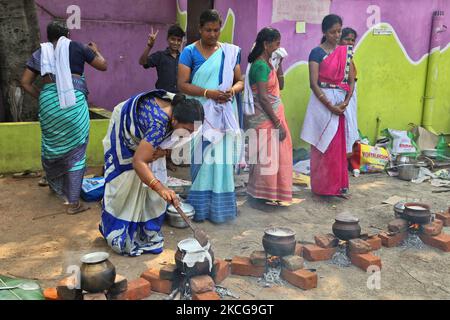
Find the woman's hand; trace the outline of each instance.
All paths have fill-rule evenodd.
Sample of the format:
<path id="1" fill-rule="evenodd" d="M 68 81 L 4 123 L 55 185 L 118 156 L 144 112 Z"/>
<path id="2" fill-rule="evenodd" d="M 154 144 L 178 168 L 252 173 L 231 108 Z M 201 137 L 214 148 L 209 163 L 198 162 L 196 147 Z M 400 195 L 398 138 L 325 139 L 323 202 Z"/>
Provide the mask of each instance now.
<path id="1" fill-rule="evenodd" d="M 154 187 L 154 191 L 158 193 L 164 200 L 170 204 L 172 204 L 176 207 L 177 207 L 181 204 L 180 203 L 179 199 L 174 191 L 165 187 L 165 186 L 160 183 L 159 183 Z"/>
<path id="2" fill-rule="evenodd" d="M 96 43 L 92 42 L 91 41 L 88 45 L 89 48 L 96 54 L 98 54 L 98 50 L 99 51 L 97 46 Z"/>
<path id="3" fill-rule="evenodd" d="M 330 109 L 330 110 L 333 114 L 340 115 L 344 113 L 345 109 L 342 104 L 338 104 L 338 105 L 331 106 Z"/>
<path id="4" fill-rule="evenodd" d="M 157 148 L 154 152 L 153 154 L 152 161 L 154 161 L 158 159 L 166 156 L 167 155 L 167 151 L 159 148 Z"/>
<path id="5" fill-rule="evenodd" d="M 207 90 L 206 95 L 207 98 L 214 100 L 218 103 L 225 103 L 231 99 L 231 94 L 229 94 L 220 90 Z"/>
<path id="6" fill-rule="evenodd" d="M 286 130 L 283 125 L 282 123 L 278 129 L 279 131 L 279 140 L 282 141 L 286 138 L 287 132 L 286 134 Z"/>

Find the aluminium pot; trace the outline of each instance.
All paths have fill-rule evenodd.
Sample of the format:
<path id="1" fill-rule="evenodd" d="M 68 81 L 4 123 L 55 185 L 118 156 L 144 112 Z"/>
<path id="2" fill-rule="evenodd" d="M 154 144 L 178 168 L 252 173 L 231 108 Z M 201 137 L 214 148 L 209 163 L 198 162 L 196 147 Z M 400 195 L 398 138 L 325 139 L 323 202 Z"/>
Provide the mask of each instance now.
<path id="1" fill-rule="evenodd" d="M 172 227 L 181 228 L 186 228 L 189 226 L 188 225 L 184 219 L 182 218 L 173 205 L 170 205 L 167 209 L 167 214 L 169 222 L 169 223 Z M 195 211 L 193 206 L 187 203 L 181 202 L 180 205 L 181 210 L 184 212 L 189 219 L 193 219 L 194 215 L 195 215 Z"/>
<path id="2" fill-rule="evenodd" d="M 175 261 L 177 268 L 177 270 L 189 278 L 194 276 L 211 274 L 213 269 L 211 265 L 209 260 L 205 258 L 203 261 L 198 261 L 192 266 L 188 266 L 183 260 L 187 253 L 205 253 L 206 249 L 201 247 L 196 239 L 189 238 L 179 242 L 177 246 L 177 250 L 175 254 Z M 211 257 L 211 264 L 214 264 L 214 254 L 210 245 L 208 252 Z"/>
<path id="3" fill-rule="evenodd" d="M 289 228 L 281 227 L 272 227 L 264 230 L 264 234 L 262 242 L 265 252 L 273 256 L 284 256 L 293 255 L 295 252 L 296 241 L 295 236 L 295 232 Z"/>
<path id="4" fill-rule="evenodd" d="M 412 163 L 408 163 L 410 164 L 406 164 L 398 165 L 398 176 L 401 180 L 410 181 L 417 178 L 419 174 L 420 170 L 420 166 L 418 164 Z"/>
<path id="5" fill-rule="evenodd" d="M 335 219 L 335 221 L 332 227 L 333 234 L 338 238 L 342 240 L 349 240 L 354 239 L 359 237 L 361 233 L 361 228 L 359 224 L 359 219 L 351 215 L 347 214 L 339 214 Z"/>
<path id="6" fill-rule="evenodd" d="M 432 215 L 430 210 L 430 206 L 426 204 L 413 202 L 408 202 L 410 203 L 405 203 L 405 208 L 403 214 L 403 218 L 407 220 L 412 223 L 423 224 L 425 224 L 430 223 Z"/>
<path id="7" fill-rule="evenodd" d="M 81 259 L 82 264 L 80 270 L 81 289 L 89 292 L 94 293 L 102 292 L 109 289 L 113 285 L 115 281 L 116 273 L 115 266 L 108 260 L 109 254 L 105 252 L 95 252 L 88 254 L 84 255 Z"/>

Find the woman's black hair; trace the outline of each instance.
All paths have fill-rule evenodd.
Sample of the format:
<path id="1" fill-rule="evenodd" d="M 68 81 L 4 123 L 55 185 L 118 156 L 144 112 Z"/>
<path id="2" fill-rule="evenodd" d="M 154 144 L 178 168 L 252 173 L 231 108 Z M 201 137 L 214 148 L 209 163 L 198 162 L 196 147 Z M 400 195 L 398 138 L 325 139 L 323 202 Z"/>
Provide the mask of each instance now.
<path id="1" fill-rule="evenodd" d="M 204 112 L 202 104 L 198 100 L 194 99 L 187 99 L 185 95 L 181 94 L 176 94 L 173 99 L 171 103 L 173 107 L 173 116 L 178 122 L 183 123 L 194 123 L 195 121 L 199 121 L 204 122 Z"/>
<path id="2" fill-rule="evenodd" d="M 67 37 L 69 30 L 66 25 L 66 24 L 60 21 L 54 21 L 50 22 L 47 26 L 47 38 L 49 42 L 59 41 L 58 40 L 59 38 L 63 36 Z"/>
<path id="3" fill-rule="evenodd" d="M 355 37 L 355 41 L 357 37 L 357 32 L 353 29 L 349 27 L 345 27 L 347 28 L 342 29 L 341 40 L 348 36 L 348 35 L 353 34 Z"/>
<path id="4" fill-rule="evenodd" d="M 249 63 L 253 63 L 264 51 L 264 42 L 266 42 L 270 43 L 277 40 L 281 38 L 281 36 L 280 32 L 276 29 L 270 27 L 266 27 L 259 31 L 259 32 L 256 39 L 255 44 L 253 48 L 248 57 L 248 61 Z"/>
<path id="5" fill-rule="evenodd" d="M 221 27 L 222 23 L 222 20 L 218 11 L 217 10 L 209 9 L 211 10 L 207 10 L 201 13 L 200 17 L 200 21 L 199 23 L 200 27 L 203 27 L 206 23 L 213 22 L 219 22 Z"/>
<path id="6" fill-rule="evenodd" d="M 322 32 L 325 33 L 330 29 L 336 24 L 340 24 L 342 27 L 343 22 L 341 17 L 337 15 L 333 14 L 328 14 L 330 15 L 325 16 L 322 21 Z M 321 40 L 321 44 L 325 42 L 326 41 L 326 37 L 324 35 Z"/>
<path id="7" fill-rule="evenodd" d="M 173 24 L 175 25 L 170 26 L 168 30 L 167 38 L 173 36 L 177 37 L 182 38 L 185 36 L 185 32 L 183 30 L 178 24 Z"/>

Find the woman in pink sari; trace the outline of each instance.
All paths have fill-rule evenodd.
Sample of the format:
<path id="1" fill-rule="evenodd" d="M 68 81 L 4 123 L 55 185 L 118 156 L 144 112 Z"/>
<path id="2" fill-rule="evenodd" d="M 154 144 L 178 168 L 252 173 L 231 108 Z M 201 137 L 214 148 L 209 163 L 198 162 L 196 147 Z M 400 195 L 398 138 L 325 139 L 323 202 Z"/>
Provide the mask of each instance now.
<path id="1" fill-rule="evenodd" d="M 345 113 L 353 93 L 354 85 L 354 67 L 352 63 L 352 46 L 342 46 L 338 45 L 341 36 L 342 20 L 338 15 L 327 15 L 322 22 L 322 30 L 324 34 L 321 45 L 312 50 L 309 57 L 309 65 L 310 85 L 312 93 L 305 117 L 301 137 L 305 141 L 311 144 L 311 184 L 312 192 L 319 195 L 347 197 L 349 187 L 346 156 L 346 132 L 348 125 Z"/>
<path id="2" fill-rule="evenodd" d="M 271 61 L 272 53 L 280 47 L 281 36 L 278 30 L 271 28 L 264 28 L 258 33 L 255 45 L 247 60 L 251 65 L 247 80 L 251 86 L 251 92 L 253 103 L 253 114 L 246 114 L 246 129 L 250 129 L 247 133 L 249 137 L 253 138 L 249 143 L 249 155 L 250 171 L 247 191 L 250 197 L 249 202 L 253 207 L 264 210 L 270 210 L 267 204 L 278 205 L 282 201 L 288 202 L 292 201 L 292 169 L 293 165 L 292 152 L 292 142 L 284 112 L 284 108 L 279 94 L 283 84 L 283 70 L 280 62 L 277 69 L 272 66 Z M 254 135 L 248 133 L 253 129 Z"/>

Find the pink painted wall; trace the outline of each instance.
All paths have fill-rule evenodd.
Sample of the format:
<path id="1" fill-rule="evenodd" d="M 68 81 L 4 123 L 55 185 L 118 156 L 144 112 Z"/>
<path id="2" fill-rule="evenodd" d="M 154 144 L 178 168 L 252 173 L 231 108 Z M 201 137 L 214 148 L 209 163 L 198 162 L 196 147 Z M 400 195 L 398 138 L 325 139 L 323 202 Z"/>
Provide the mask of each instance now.
<path id="1" fill-rule="evenodd" d="M 46 26 L 52 19 L 52 15 L 65 18 L 69 16 L 66 12 L 68 5 L 77 4 L 81 10 L 81 30 L 71 30 L 71 38 L 82 43 L 96 42 L 101 52 L 108 62 L 108 70 L 104 72 L 97 71 L 86 64 L 85 72 L 90 92 L 89 102 L 101 107 L 112 110 L 116 104 L 139 92 L 153 88 L 156 80 L 156 69 L 144 69 L 138 64 L 138 60 L 145 47 L 148 34 L 152 26 L 160 31 L 152 52 L 163 49 L 167 46 L 166 38 L 168 25 L 176 22 L 176 0 L 98 0 L 94 1 L 88 0 L 36 0 L 37 10 L 41 33 L 41 42 L 46 41 Z"/>
<path id="2" fill-rule="evenodd" d="M 410 58 L 415 61 L 419 60 L 424 54 L 428 53 L 429 37 L 431 30 L 432 12 L 438 9 L 446 11 L 445 22 L 449 29 L 442 37 L 444 48 L 450 41 L 450 0 L 430 0 L 426 1 L 418 0 L 332 0 L 330 11 L 341 16 L 344 21 L 344 26 L 352 26 L 361 36 L 367 31 L 366 20 L 371 15 L 366 12 L 369 5 L 378 5 L 381 10 L 381 22 L 390 23 L 396 31 Z M 320 24 L 307 24 L 305 34 L 295 34 L 295 21 L 282 21 L 271 24 L 272 12 L 272 0 L 251 0 L 245 1 L 215 0 L 215 7 L 225 19 L 228 8 L 232 9 L 236 15 L 236 20 L 234 42 L 242 48 L 244 65 L 250 48 L 256 37 L 257 31 L 266 26 L 271 26 L 280 30 L 282 37 L 282 46 L 286 48 L 290 56 L 285 60 L 284 66 L 286 70 L 293 63 L 299 60 L 307 60 L 310 50 L 319 44 L 322 34 Z M 254 25 L 258 26 L 255 31 Z"/>

